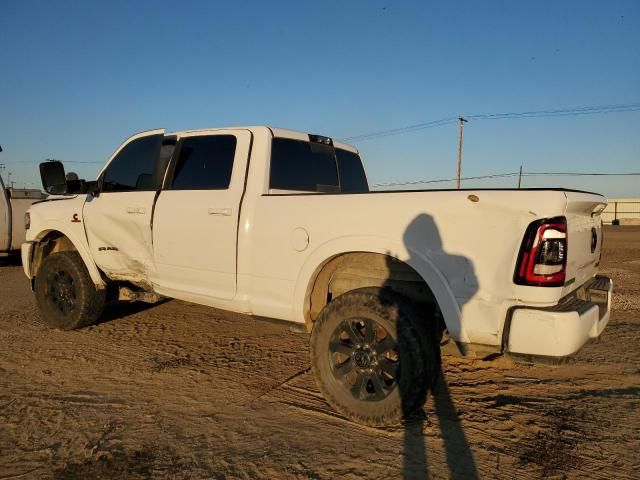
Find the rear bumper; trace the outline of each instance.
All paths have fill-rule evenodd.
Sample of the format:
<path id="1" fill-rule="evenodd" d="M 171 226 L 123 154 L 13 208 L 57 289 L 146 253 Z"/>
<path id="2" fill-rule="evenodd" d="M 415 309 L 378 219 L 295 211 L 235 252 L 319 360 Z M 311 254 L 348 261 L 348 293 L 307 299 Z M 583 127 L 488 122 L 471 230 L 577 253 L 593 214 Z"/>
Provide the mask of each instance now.
<path id="1" fill-rule="evenodd" d="M 512 313 L 506 348 L 510 353 L 544 357 L 562 358 L 576 353 L 584 344 L 600 335 L 609 321 L 611 305 L 612 283 L 608 277 L 596 276 L 576 291 L 561 300 L 559 304 L 553 307 L 536 309 L 532 308 L 517 308 Z"/>
<path id="2" fill-rule="evenodd" d="M 34 245 L 34 242 L 24 242 L 21 246 L 21 258 L 24 272 L 29 279 L 33 279 L 33 275 L 31 271 L 32 257 Z"/>

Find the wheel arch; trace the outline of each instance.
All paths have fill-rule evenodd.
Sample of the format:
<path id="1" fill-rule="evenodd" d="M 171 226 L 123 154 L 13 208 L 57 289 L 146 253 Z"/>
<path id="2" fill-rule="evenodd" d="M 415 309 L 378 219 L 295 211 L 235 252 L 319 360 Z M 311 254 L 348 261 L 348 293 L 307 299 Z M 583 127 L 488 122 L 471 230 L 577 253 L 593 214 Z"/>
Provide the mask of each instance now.
<path id="1" fill-rule="evenodd" d="M 93 260 L 87 248 L 71 233 L 58 228 L 49 228 L 41 231 L 33 237 L 34 249 L 31 260 L 31 271 L 35 279 L 38 270 L 43 260 L 51 254 L 66 251 L 76 251 L 80 256 L 92 280 L 96 286 L 101 287 L 105 286 L 104 280 L 97 266 Z"/>
<path id="2" fill-rule="evenodd" d="M 296 282 L 294 312 L 297 321 L 304 322 L 309 330 L 319 312 L 333 297 L 333 293 L 341 294 L 358 288 L 387 286 L 409 297 L 426 299 L 430 296 L 437 305 L 449 332 L 455 340 L 465 341 L 466 335 L 462 327 L 460 310 L 453 294 L 443 275 L 426 256 L 399 243 L 395 243 L 378 237 L 351 237 L 339 239 L 323 245 L 310 255 L 303 266 Z"/>

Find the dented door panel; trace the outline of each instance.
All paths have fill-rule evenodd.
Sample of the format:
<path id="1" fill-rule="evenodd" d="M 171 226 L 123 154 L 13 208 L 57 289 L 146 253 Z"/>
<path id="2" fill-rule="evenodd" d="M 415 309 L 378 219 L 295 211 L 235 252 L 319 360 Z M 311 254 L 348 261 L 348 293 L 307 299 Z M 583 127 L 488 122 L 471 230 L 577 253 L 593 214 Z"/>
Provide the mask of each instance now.
<path id="1" fill-rule="evenodd" d="M 122 192 L 104 193 L 99 196 L 88 199 L 84 207 L 85 228 L 91 253 L 98 267 L 106 273 L 108 277 L 114 280 L 128 280 L 133 282 L 147 284 L 146 278 L 154 271 L 152 254 L 151 231 L 151 214 L 156 191 Z"/>
<path id="2" fill-rule="evenodd" d="M 83 215 L 90 251 L 97 265 L 111 280 L 127 280 L 146 287 L 150 287 L 149 277 L 153 275 L 154 267 L 152 249 L 151 224 L 154 204 L 157 193 L 160 189 L 167 165 L 158 161 L 164 130 L 153 130 L 133 135 L 118 148 L 101 173 L 99 179 L 101 190 L 98 196 L 88 195 L 83 210 Z"/>

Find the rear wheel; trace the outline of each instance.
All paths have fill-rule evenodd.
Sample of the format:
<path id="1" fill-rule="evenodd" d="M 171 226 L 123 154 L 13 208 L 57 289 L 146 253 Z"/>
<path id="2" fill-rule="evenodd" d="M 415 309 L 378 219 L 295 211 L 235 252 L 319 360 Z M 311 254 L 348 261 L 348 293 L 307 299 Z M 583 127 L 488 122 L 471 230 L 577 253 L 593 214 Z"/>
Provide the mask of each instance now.
<path id="1" fill-rule="evenodd" d="M 41 316 L 47 325 L 63 330 L 71 330 L 80 328 L 94 324 L 103 311 L 105 300 L 105 289 L 97 289 L 92 281 L 86 268 L 81 258 L 77 252 L 59 252 L 45 258 L 38 271 L 35 282 L 35 289 L 36 297 Z"/>
<path id="2" fill-rule="evenodd" d="M 337 298 L 326 306 L 315 323 L 311 338 L 311 364 L 318 386 L 329 403 L 338 411 L 354 421 L 373 426 L 381 426 L 397 423 L 422 406 L 427 390 L 431 386 L 438 363 L 436 338 L 428 334 L 414 308 L 409 302 L 391 290 L 366 288 L 349 292 Z"/>

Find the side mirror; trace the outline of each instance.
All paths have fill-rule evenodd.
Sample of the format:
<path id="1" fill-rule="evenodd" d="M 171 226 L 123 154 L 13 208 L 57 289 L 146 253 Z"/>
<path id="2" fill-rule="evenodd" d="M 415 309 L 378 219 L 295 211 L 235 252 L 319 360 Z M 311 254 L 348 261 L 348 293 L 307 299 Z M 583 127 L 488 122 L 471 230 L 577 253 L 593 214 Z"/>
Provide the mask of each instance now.
<path id="1" fill-rule="evenodd" d="M 67 185 L 64 167 L 61 161 L 53 160 L 55 161 L 47 161 L 39 164 L 41 180 L 45 191 L 50 194 L 59 195 L 63 195 L 67 193 Z"/>

